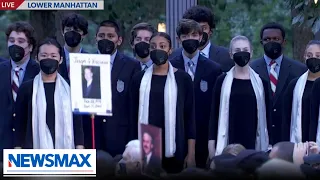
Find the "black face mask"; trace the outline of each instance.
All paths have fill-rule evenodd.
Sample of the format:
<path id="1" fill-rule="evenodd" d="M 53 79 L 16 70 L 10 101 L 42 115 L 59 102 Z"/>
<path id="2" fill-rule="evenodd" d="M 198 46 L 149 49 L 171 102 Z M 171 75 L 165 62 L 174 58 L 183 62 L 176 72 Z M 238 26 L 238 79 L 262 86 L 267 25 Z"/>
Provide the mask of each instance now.
<path id="1" fill-rule="evenodd" d="M 190 54 L 194 53 L 198 48 L 199 46 L 199 40 L 191 39 L 186 40 L 182 41 L 182 45 L 185 51 Z"/>
<path id="2" fill-rule="evenodd" d="M 21 47 L 17 45 L 11 45 L 9 48 L 9 54 L 11 58 L 14 62 L 18 62 L 22 60 L 24 58 L 25 52 L 24 48 Z"/>
<path id="3" fill-rule="evenodd" d="M 72 31 L 68 31 L 70 32 L 66 32 L 64 35 L 64 37 L 66 44 L 70 47 L 75 47 L 79 45 L 81 41 L 81 36 L 78 32 Z"/>
<path id="4" fill-rule="evenodd" d="M 264 47 L 265 54 L 270 58 L 274 60 L 278 58 L 280 55 L 281 57 L 282 51 L 282 47 L 280 43 L 274 42 L 269 42 L 265 44 Z"/>
<path id="5" fill-rule="evenodd" d="M 202 46 L 206 45 L 207 42 L 209 37 L 207 33 L 205 32 L 203 32 L 202 40 L 200 41 L 199 46 L 200 47 L 204 47 Z"/>
<path id="6" fill-rule="evenodd" d="M 241 51 L 243 52 L 238 52 L 233 55 L 233 59 L 236 64 L 241 67 L 243 67 L 248 64 L 248 63 L 250 60 L 250 53 L 248 52 Z"/>
<path id="7" fill-rule="evenodd" d="M 52 74 L 57 71 L 59 64 L 59 62 L 57 60 L 53 59 L 46 58 L 48 59 L 44 59 L 40 60 L 40 65 L 41 71 L 48 75 Z"/>
<path id="8" fill-rule="evenodd" d="M 98 41 L 98 48 L 101 54 L 112 54 L 112 52 L 113 52 L 115 48 L 115 44 L 111 41 L 107 39 L 103 39 L 103 40 Z"/>
<path id="9" fill-rule="evenodd" d="M 310 58 L 306 60 L 306 64 L 308 68 L 312 73 L 316 73 L 320 71 L 320 59 L 318 58 Z"/>
<path id="10" fill-rule="evenodd" d="M 150 44 L 145 42 L 140 42 L 136 44 L 134 48 L 135 53 L 136 51 L 137 56 L 141 57 L 139 58 L 144 58 L 148 57 L 150 53 L 149 50 Z"/>
<path id="11" fill-rule="evenodd" d="M 163 65 L 161 64 L 165 64 L 168 59 L 168 55 L 166 51 L 157 49 L 153 50 L 150 53 L 150 57 L 153 63 L 157 65 L 158 66 Z"/>

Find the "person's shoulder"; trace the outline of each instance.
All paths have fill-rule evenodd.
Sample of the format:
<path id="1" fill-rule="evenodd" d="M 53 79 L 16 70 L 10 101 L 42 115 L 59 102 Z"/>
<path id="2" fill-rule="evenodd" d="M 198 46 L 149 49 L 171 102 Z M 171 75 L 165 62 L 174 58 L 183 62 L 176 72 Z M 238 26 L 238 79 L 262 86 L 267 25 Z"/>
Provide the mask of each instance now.
<path id="1" fill-rule="evenodd" d="M 141 81 L 142 78 L 145 72 L 146 71 L 140 71 L 136 73 L 135 73 L 132 78 L 132 81 L 135 83 Z"/>
<path id="2" fill-rule="evenodd" d="M 287 61 L 288 62 L 293 66 L 300 67 L 306 67 L 305 64 L 297 60 L 295 60 L 286 56 L 284 56 L 283 60 Z"/>
<path id="3" fill-rule="evenodd" d="M 0 62 L 0 69 L 4 68 L 11 67 L 10 61 L 9 60 L 7 61 Z"/>
<path id="4" fill-rule="evenodd" d="M 117 52 L 117 56 L 118 56 L 125 61 L 125 62 L 130 64 L 131 65 L 135 65 L 139 64 L 139 61 L 134 58 L 130 57 L 129 56 L 124 54 L 125 53 L 119 52 Z"/>
<path id="5" fill-rule="evenodd" d="M 201 55 L 200 54 L 201 60 L 202 58 L 204 64 L 206 65 L 204 66 L 214 70 L 221 70 L 221 65 L 216 62 L 209 59 Z"/>
<path id="6" fill-rule="evenodd" d="M 264 58 L 263 57 L 259 57 L 259 58 L 254 59 L 250 61 L 250 66 L 255 66 L 259 64 L 264 61 Z"/>
<path id="7" fill-rule="evenodd" d="M 28 93 L 32 91 L 33 89 L 33 85 L 34 79 L 29 79 L 31 80 L 28 80 L 24 82 L 23 82 L 19 88 L 19 92 Z"/>
<path id="8" fill-rule="evenodd" d="M 216 47 L 220 52 L 225 53 L 229 55 L 229 52 L 228 48 L 222 46 L 214 45 L 214 47 Z"/>
<path id="9" fill-rule="evenodd" d="M 223 82 L 223 81 L 225 78 L 227 74 L 228 73 L 222 73 L 219 77 L 218 75 L 217 82 Z"/>
<path id="10" fill-rule="evenodd" d="M 181 48 L 174 49 L 172 53 L 170 54 L 169 59 L 171 59 L 175 58 L 175 57 L 180 55 L 182 52 L 182 48 L 180 47 Z"/>

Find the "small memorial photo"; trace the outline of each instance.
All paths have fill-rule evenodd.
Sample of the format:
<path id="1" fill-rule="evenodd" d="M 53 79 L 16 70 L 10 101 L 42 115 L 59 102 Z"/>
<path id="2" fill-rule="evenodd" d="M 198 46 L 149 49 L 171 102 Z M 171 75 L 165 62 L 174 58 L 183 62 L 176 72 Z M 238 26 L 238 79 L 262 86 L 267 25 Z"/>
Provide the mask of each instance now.
<path id="1" fill-rule="evenodd" d="M 143 173 L 147 174 L 148 175 L 153 175 L 157 174 L 161 171 L 162 161 L 162 137 L 161 128 L 156 127 L 151 125 L 141 124 L 140 125 L 140 139 L 142 150 L 142 169 Z"/>
<path id="2" fill-rule="evenodd" d="M 98 66 L 90 66 L 82 65 L 82 94 L 84 99 L 101 99 L 100 76 L 100 67 Z"/>
<path id="3" fill-rule="evenodd" d="M 110 55 L 93 54 L 75 53 L 69 53 L 70 65 L 70 82 L 71 92 L 72 108 L 74 113 L 79 114 L 91 114 L 107 116 L 112 116 L 112 97 L 111 84 Z"/>

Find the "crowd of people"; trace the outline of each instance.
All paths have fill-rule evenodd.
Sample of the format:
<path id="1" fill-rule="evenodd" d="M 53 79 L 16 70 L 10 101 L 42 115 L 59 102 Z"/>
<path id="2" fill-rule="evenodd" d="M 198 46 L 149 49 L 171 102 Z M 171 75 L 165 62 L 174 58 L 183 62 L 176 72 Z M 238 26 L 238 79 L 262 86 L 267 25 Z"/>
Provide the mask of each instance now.
<path id="1" fill-rule="evenodd" d="M 136 24 L 131 31 L 130 42 L 135 58 L 128 57 L 118 50 L 123 40 L 123 33 L 116 21 L 104 20 L 98 25 L 95 36 L 98 54 L 110 54 L 111 68 L 111 78 L 112 116 L 96 116 L 94 124 L 95 128 L 95 147 L 97 151 L 97 177 L 134 176 L 141 175 L 142 162 L 141 144 L 138 137 L 138 128 L 140 123 L 153 125 L 162 129 L 162 151 L 161 168 L 150 170 L 147 177 L 166 177 L 173 178 L 182 176 L 215 177 L 247 177 L 251 178 L 290 177 L 311 178 L 319 176 L 320 154 L 320 119 L 319 115 L 320 99 L 320 41 L 311 40 L 305 48 L 304 60 L 294 60 L 284 55 L 286 40 L 286 32 L 280 23 L 272 22 L 265 24 L 260 30 L 260 40 L 264 52 L 259 59 L 253 60 L 254 47 L 246 36 L 238 35 L 231 39 L 229 48 L 218 46 L 210 41 L 215 29 L 214 16 L 210 9 L 202 6 L 193 6 L 185 12 L 176 29 L 176 37 L 182 48 L 173 49 L 171 38 L 167 33 L 159 32 L 149 23 L 143 22 Z M 82 47 L 81 43 L 88 33 L 88 22 L 83 16 L 73 13 L 65 16 L 61 23 L 65 45 L 60 45 L 55 38 L 47 38 L 37 43 L 34 28 L 27 22 L 13 22 L 5 31 L 10 59 L 0 59 L 0 76 L 2 84 L 0 88 L 0 150 L 17 148 L 30 149 L 89 149 L 93 147 L 90 115 L 74 114 L 71 107 L 69 70 L 70 66 L 69 53 L 87 53 Z M 92 70 L 84 67 L 85 73 L 84 98 L 98 98 L 86 92 L 91 85 Z M 35 59 L 30 58 L 35 51 Z"/>

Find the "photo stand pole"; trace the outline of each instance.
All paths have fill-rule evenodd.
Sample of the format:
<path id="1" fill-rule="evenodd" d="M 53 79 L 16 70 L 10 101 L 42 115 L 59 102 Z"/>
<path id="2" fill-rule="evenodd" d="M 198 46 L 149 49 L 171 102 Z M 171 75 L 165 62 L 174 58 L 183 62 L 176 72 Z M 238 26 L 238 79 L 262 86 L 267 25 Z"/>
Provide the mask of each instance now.
<path id="1" fill-rule="evenodd" d="M 91 121 L 92 135 L 92 149 L 95 149 L 95 122 L 94 124 L 95 118 L 95 114 L 91 114 Z"/>

